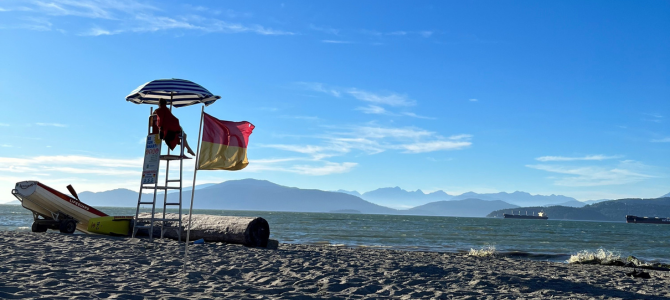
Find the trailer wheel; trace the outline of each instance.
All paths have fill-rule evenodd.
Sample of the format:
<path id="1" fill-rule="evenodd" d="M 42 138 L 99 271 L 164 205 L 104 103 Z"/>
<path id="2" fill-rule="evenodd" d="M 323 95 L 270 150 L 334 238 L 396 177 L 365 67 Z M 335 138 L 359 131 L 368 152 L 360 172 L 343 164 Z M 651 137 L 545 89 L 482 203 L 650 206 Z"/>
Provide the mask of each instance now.
<path id="1" fill-rule="evenodd" d="M 31 231 L 34 232 L 45 232 L 47 231 L 47 227 L 39 224 L 37 222 L 33 222 L 31 227 Z"/>
<path id="2" fill-rule="evenodd" d="M 76 221 L 72 220 L 64 220 L 60 222 L 59 229 L 61 233 L 71 234 L 75 232 L 76 228 Z"/>

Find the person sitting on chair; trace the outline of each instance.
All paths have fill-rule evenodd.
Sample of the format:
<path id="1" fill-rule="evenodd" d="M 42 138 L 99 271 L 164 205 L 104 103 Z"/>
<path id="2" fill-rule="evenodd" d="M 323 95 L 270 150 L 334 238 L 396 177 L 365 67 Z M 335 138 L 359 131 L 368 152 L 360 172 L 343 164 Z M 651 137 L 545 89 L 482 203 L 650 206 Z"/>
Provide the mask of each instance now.
<path id="1" fill-rule="evenodd" d="M 153 126 L 154 132 L 158 131 L 160 138 L 164 140 L 168 146 L 172 151 L 180 142 L 179 135 L 183 130 L 180 125 L 178 120 L 171 112 L 167 105 L 167 99 L 159 99 L 159 108 L 152 113 L 157 117 L 157 119 Z M 186 133 L 183 133 L 183 143 L 189 154 L 195 156 L 195 154 L 189 146 L 186 139 Z"/>

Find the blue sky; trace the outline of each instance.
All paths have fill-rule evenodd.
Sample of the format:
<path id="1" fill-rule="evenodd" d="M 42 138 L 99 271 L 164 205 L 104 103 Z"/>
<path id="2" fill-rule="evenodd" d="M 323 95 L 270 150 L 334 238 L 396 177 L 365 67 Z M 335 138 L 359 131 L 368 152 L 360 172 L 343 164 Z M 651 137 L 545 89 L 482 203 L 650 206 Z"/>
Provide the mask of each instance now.
<path id="1" fill-rule="evenodd" d="M 61 190 L 69 183 L 79 190 L 101 191 L 117 188 L 138 189 L 149 106 L 130 104 L 123 99 L 131 90 L 148 81 L 161 78 L 180 78 L 195 81 L 223 98 L 205 110 L 219 119 L 253 122 L 256 128 L 250 139 L 248 168 L 239 172 L 205 171 L 198 173 L 198 184 L 245 178 L 266 179 L 282 185 L 329 190 L 346 189 L 362 192 L 390 186 L 431 191 L 441 189 L 453 195 L 468 192 L 526 191 L 535 194 L 561 194 L 582 200 L 629 197 L 657 197 L 670 191 L 670 3 L 663 1 L 423 1 L 419 2 L 355 1 L 322 2 L 304 1 L 233 2 L 213 1 L 139 1 L 91 0 L 14 1 L 0 1 L 0 191 L 0 201 L 14 200 L 9 192 L 16 181 L 35 179 Z M 174 111 L 195 146 L 200 107 L 186 107 Z M 184 177 L 192 176 L 192 161 Z"/>

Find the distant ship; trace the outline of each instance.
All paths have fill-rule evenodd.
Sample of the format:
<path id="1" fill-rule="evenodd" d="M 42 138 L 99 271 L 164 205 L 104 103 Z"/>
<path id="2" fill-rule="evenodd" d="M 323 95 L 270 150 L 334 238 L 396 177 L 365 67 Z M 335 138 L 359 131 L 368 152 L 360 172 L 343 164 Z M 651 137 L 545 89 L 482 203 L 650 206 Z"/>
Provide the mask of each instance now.
<path id="1" fill-rule="evenodd" d="M 541 219 L 545 220 L 548 219 L 544 212 L 538 212 L 538 214 L 536 216 L 533 212 L 533 215 L 528 215 L 526 211 L 526 215 L 520 215 L 522 214 L 517 215 L 511 214 L 503 214 L 503 217 L 506 218 L 525 219 Z"/>
<path id="2" fill-rule="evenodd" d="M 663 224 L 670 224 L 670 218 L 665 218 L 653 217 L 654 218 L 647 217 L 637 217 L 639 216 L 626 215 L 626 222 L 629 223 L 642 223 Z"/>

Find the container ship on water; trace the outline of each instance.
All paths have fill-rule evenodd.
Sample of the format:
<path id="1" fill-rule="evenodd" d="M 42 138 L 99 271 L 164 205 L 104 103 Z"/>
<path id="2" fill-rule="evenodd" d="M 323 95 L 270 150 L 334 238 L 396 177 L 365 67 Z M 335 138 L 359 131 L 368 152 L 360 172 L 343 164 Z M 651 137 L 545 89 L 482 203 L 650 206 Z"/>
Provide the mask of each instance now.
<path id="1" fill-rule="evenodd" d="M 662 224 L 670 224 L 670 218 L 649 217 L 641 217 L 630 215 L 626 215 L 626 223 L 641 223 Z"/>
<path id="2" fill-rule="evenodd" d="M 538 212 L 538 213 L 536 216 L 533 212 L 533 215 L 527 215 L 529 214 L 524 215 L 518 214 L 520 215 L 508 214 L 503 214 L 503 217 L 506 218 L 525 219 L 540 219 L 547 220 L 548 218 L 545 214 L 544 212 Z"/>

